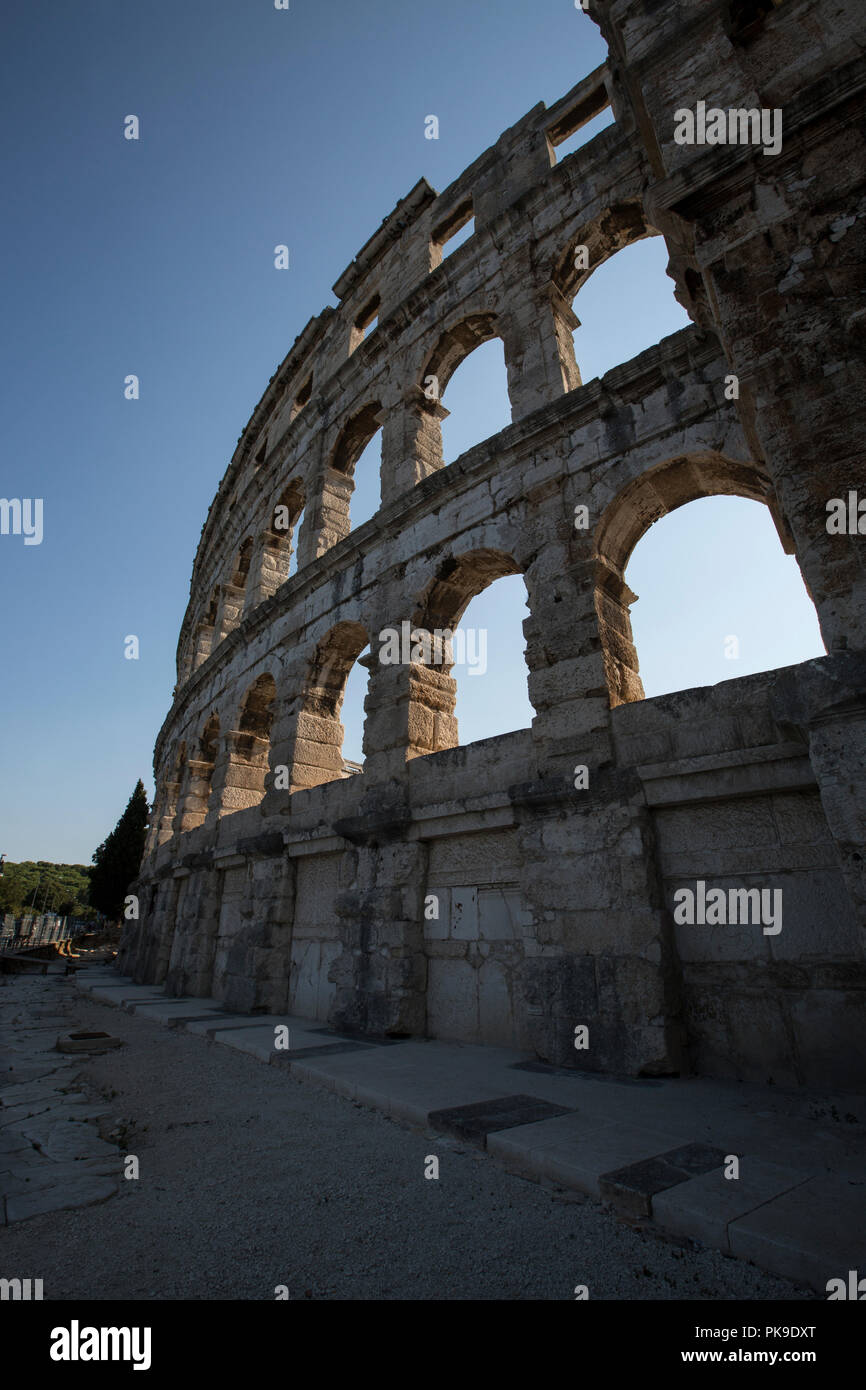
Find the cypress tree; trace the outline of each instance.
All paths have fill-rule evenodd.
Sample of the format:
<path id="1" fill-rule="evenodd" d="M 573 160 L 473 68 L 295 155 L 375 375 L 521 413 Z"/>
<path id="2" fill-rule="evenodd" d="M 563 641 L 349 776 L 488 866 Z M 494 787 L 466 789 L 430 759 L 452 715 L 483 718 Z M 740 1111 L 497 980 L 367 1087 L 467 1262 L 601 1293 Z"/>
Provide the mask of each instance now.
<path id="1" fill-rule="evenodd" d="M 143 782 L 139 779 L 124 811 L 115 828 L 92 856 L 94 867 L 91 874 L 90 899 L 93 906 L 111 920 L 118 921 L 122 918 L 126 889 L 137 875 L 143 855 L 148 817 L 148 804 Z"/>

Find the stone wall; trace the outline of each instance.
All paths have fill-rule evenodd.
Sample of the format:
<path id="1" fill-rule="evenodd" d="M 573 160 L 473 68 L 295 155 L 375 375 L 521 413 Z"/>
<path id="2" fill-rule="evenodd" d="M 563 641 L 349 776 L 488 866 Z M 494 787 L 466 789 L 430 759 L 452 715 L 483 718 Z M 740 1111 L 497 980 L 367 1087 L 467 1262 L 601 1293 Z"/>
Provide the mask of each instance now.
<path id="1" fill-rule="evenodd" d="M 128 928 L 120 957 L 137 978 L 224 999 L 231 1008 L 284 1010 L 372 1033 L 417 1034 L 513 1045 L 560 1065 L 654 1075 L 684 1070 L 789 1083 L 861 1086 L 866 1076 L 866 883 L 864 875 L 864 540 L 826 530 L 826 500 L 864 486 L 863 303 L 854 267 L 863 263 L 863 67 L 856 1 L 651 5 L 642 0 L 590 0 L 611 58 L 551 109 L 537 105 L 440 195 L 422 180 L 386 219 L 334 286 L 339 304 L 310 321 L 275 374 L 243 434 L 204 525 L 178 648 L 178 687 L 155 748 L 156 799 L 139 887 L 143 916 Z M 656 519 L 688 501 L 725 492 L 765 503 L 815 602 L 828 656 L 790 669 L 644 701 L 623 574 L 635 544 Z M 502 575 L 523 574 L 531 616 L 524 622 L 532 728 L 460 748 L 451 666 L 419 651 L 404 664 L 380 661 L 380 632 L 407 623 L 420 635 L 456 626 L 471 599 Z M 633 239 L 663 234 L 678 295 L 695 323 L 600 379 L 583 384 L 572 349 L 573 301 L 589 273 Z M 509 427 L 443 467 L 441 394 L 463 357 L 492 336 L 503 342 L 513 420 Z M 785 138 L 777 156 L 753 146 L 684 146 L 674 142 L 674 111 L 698 103 L 783 109 Z M 782 891 L 783 927 L 679 923 L 678 891 Z M 348 775 L 339 713 L 348 672 L 369 643 L 363 773 Z M 382 427 L 381 509 L 368 523 L 350 527 L 354 464 Z M 616 123 L 557 163 L 555 144 L 610 102 Z M 472 215 L 474 234 L 443 260 L 442 245 Z"/>

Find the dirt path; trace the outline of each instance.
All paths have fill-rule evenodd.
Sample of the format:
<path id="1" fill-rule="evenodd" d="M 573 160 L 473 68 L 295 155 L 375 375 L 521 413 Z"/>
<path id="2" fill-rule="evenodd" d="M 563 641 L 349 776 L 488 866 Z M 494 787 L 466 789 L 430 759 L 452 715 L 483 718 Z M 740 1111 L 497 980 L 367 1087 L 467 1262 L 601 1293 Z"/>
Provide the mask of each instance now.
<path id="1" fill-rule="evenodd" d="M 765 1299 L 810 1297 L 790 1284 L 709 1250 L 677 1246 L 619 1222 L 596 1202 L 509 1175 L 483 1154 L 409 1128 L 344 1098 L 308 1085 L 233 1050 L 84 999 L 60 976 L 26 982 L 27 996 L 67 1012 L 68 1025 L 105 1030 L 124 1038 L 125 1047 L 83 1063 L 79 1074 L 89 1096 L 103 1096 L 110 1112 L 100 1120 L 101 1132 L 122 1140 L 121 1152 L 139 1157 L 140 1178 L 121 1182 L 119 1194 L 103 1203 L 17 1222 L 0 1234 L 0 1275 L 43 1278 L 46 1299 L 274 1299 L 276 1285 L 286 1285 L 291 1299 L 573 1299 L 575 1285 L 587 1284 L 591 1299 Z M 424 1179 L 426 1155 L 440 1157 L 440 1179 Z M 14 976 L 0 994 L 3 1004 L 19 986 Z"/>

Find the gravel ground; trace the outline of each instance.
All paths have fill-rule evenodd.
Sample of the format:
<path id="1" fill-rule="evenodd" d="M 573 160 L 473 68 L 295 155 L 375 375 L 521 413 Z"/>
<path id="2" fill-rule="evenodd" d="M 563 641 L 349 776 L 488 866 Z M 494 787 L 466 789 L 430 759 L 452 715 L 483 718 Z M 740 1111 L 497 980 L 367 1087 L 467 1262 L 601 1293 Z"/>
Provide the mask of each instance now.
<path id="1" fill-rule="evenodd" d="M 45 1299 L 273 1300 L 277 1285 L 286 1285 L 291 1299 L 370 1300 L 571 1300 L 577 1284 L 586 1284 L 591 1299 L 644 1300 L 810 1299 L 811 1293 L 711 1250 L 668 1242 L 653 1232 L 624 1224 L 594 1200 L 512 1176 L 481 1152 L 427 1134 L 200 1037 L 161 1026 L 78 996 L 70 980 L 50 976 L 4 982 L 26 1002 L 55 1003 L 73 1026 L 108 1031 L 125 1039 L 125 1047 L 82 1063 L 79 1082 L 88 1096 L 103 1096 L 109 1112 L 99 1121 L 102 1136 L 122 1137 L 123 1151 L 140 1159 L 140 1179 L 121 1182 L 119 1195 L 99 1205 L 32 1218 L 3 1230 L 1 1274 L 44 1278 Z M 440 1180 L 424 1179 L 425 1156 L 440 1157 Z"/>

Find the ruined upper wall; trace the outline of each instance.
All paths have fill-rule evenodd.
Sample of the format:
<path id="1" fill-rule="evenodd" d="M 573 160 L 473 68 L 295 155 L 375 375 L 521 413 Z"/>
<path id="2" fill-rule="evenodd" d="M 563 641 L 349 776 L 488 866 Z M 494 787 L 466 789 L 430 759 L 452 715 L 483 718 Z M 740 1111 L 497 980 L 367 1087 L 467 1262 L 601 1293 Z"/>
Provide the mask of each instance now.
<path id="1" fill-rule="evenodd" d="M 426 368 L 443 334 L 461 320 L 476 315 L 470 337 L 450 347 L 448 363 L 440 363 L 442 383 L 468 349 L 486 336 L 502 336 L 509 361 L 509 385 L 514 419 L 539 402 L 580 384 L 567 337 L 575 323 L 567 301 L 578 285 L 566 268 L 570 241 L 595 238 L 600 259 L 643 230 L 638 203 L 642 156 L 615 126 L 558 164 L 554 147 L 608 104 L 607 71 L 602 65 L 549 109 L 540 102 L 439 195 L 422 179 L 383 222 L 333 286 L 340 302 L 310 321 L 271 380 L 242 435 L 206 521 L 194 564 L 190 602 L 178 647 L 178 676 L 182 682 L 195 626 L 202 620 L 214 589 L 228 578 L 233 556 L 248 533 L 266 530 L 270 510 L 286 485 L 296 477 L 307 505 L 320 489 L 322 472 L 331 466 L 339 434 L 365 406 L 373 407 L 373 425 L 391 416 L 384 443 L 382 487 L 384 501 L 418 480 L 401 471 L 407 448 L 407 429 L 395 425 L 396 414 L 417 411 Z M 537 361 L 545 350 L 525 339 L 533 327 L 515 323 L 514 307 L 540 291 L 556 321 L 563 362 Z M 308 514 L 299 546 L 305 564 L 340 538 Z M 472 216 L 475 234 L 443 262 L 443 245 Z M 608 210 L 629 205 L 624 232 L 600 224 Z M 363 324 L 376 313 L 379 325 L 364 339 Z M 427 457 L 425 472 L 441 465 L 441 457 Z"/>

